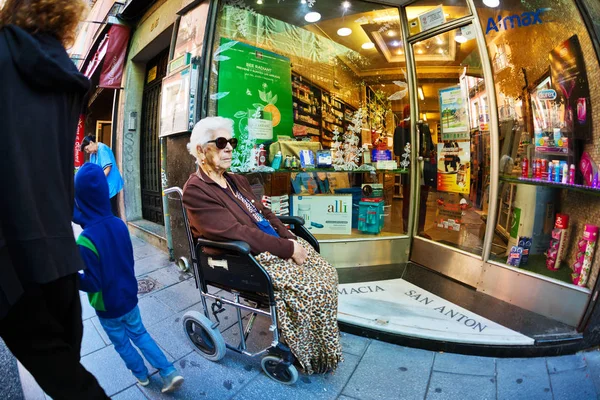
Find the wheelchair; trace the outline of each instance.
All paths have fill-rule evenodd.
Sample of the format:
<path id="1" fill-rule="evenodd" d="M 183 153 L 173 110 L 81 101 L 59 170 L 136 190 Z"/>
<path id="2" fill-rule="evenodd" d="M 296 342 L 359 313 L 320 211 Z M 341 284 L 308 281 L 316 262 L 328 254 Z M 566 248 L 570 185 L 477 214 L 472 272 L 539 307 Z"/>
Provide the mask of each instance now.
<path id="1" fill-rule="evenodd" d="M 251 357 L 261 357 L 261 366 L 266 375 L 281 383 L 291 385 L 298 379 L 298 371 L 293 364 L 296 360 L 290 349 L 280 338 L 274 294 L 271 278 L 251 254 L 250 246 L 246 242 L 240 241 L 218 242 L 200 238 L 194 244 L 183 200 L 182 188 L 173 187 L 164 190 L 165 195 L 176 194 L 181 206 L 190 250 L 192 268 L 196 286 L 200 291 L 203 313 L 196 311 L 188 311 L 183 318 L 183 327 L 186 337 L 199 354 L 211 361 L 220 361 L 226 354 L 227 349 Z M 269 346 L 254 353 L 247 351 L 247 341 L 258 314 L 270 317 L 269 329 L 272 333 L 273 339 Z M 226 343 L 218 327 L 220 323 L 218 314 L 225 311 L 224 305 L 234 306 L 236 313 L 240 339 L 237 345 Z M 320 249 L 317 239 L 305 228 L 303 218 L 290 216 L 278 217 L 295 235 L 304 239 L 319 253 Z M 233 300 L 208 291 L 209 285 L 232 295 Z M 250 316 L 244 329 L 242 310 L 249 312 Z M 215 319 L 214 323 L 210 318 L 210 311 Z M 212 301 L 209 313 L 208 301 Z"/>

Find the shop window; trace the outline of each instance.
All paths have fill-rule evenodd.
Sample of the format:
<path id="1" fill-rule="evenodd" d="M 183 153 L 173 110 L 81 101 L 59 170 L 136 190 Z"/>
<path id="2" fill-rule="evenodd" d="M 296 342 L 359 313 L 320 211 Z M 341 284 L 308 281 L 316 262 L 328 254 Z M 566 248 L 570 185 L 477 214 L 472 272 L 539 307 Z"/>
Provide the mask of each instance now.
<path id="1" fill-rule="evenodd" d="M 235 134 L 241 141 L 234 154 L 232 170 L 246 173 L 258 196 L 277 213 L 303 216 L 312 232 L 320 239 L 343 240 L 350 238 L 394 237 L 405 234 L 408 220 L 410 152 L 410 129 L 404 120 L 410 116 L 404 52 L 398 9 L 357 1 L 277 2 L 245 1 L 225 2 L 218 11 L 216 37 L 213 46 L 208 114 L 232 118 L 235 123 Z"/>
<path id="2" fill-rule="evenodd" d="M 589 34 L 573 0 L 524 1 L 504 0 L 496 7 L 487 6 L 488 1 L 476 0 L 475 4 L 494 67 L 494 77 L 500 124 L 500 175 L 499 210 L 491 259 L 503 263 L 568 283 L 590 288 L 594 285 L 600 268 L 600 257 L 590 250 L 595 242 L 600 218 L 600 189 L 597 184 L 600 135 L 600 70 Z"/>
<path id="3" fill-rule="evenodd" d="M 480 54 L 473 32 L 473 25 L 468 25 L 462 28 L 441 33 L 413 44 L 417 82 L 419 89 L 419 111 L 432 116 L 417 122 L 417 130 L 420 140 L 419 148 L 421 179 L 418 219 L 418 236 L 477 255 L 482 256 L 489 201 L 488 197 L 490 165 L 490 136 L 488 94 L 483 77 Z M 436 58 L 419 57 L 420 51 L 426 52 L 435 47 Z"/>
<path id="4" fill-rule="evenodd" d="M 467 16 L 471 14 L 468 6 L 465 0 L 419 0 L 406 7 L 406 13 L 409 25 L 409 34 L 414 35 L 430 30 L 453 20 Z"/>

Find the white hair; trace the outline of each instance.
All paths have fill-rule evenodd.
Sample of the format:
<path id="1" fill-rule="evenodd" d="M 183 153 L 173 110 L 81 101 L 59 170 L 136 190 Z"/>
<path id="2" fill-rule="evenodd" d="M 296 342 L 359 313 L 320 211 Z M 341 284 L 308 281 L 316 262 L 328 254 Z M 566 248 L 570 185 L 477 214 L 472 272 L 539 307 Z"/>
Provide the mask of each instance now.
<path id="1" fill-rule="evenodd" d="M 197 158 L 197 147 L 205 144 L 210 140 L 211 140 L 215 132 L 219 130 L 227 130 L 233 135 L 234 122 L 232 119 L 216 116 L 218 117 L 207 117 L 197 122 L 193 129 L 187 148 L 190 154 L 196 158 Z"/>

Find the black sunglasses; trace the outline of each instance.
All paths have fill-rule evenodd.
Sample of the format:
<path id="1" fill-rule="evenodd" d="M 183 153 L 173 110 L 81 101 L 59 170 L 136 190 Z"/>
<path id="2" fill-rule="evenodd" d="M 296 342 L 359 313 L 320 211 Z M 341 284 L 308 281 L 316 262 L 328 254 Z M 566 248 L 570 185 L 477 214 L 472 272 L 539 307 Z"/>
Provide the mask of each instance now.
<path id="1" fill-rule="evenodd" d="M 238 143 L 238 139 L 234 138 L 227 139 L 223 137 L 219 137 L 219 138 L 205 142 L 208 143 L 215 143 L 217 148 L 220 149 L 225 149 L 228 143 L 230 144 L 233 149 L 235 149 L 236 148 Z"/>

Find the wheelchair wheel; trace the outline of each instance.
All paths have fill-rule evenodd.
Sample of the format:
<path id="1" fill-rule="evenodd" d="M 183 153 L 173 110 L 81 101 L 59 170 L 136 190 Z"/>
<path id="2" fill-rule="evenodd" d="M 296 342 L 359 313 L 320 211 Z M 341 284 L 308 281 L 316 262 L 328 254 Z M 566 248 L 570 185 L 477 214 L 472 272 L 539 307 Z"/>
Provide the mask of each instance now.
<path id="1" fill-rule="evenodd" d="M 268 355 L 263 357 L 261 361 L 261 366 L 266 375 L 275 380 L 279 382 L 287 385 L 291 385 L 295 383 L 298 378 L 298 372 L 295 366 L 291 365 L 287 366 L 284 370 L 278 371 L 279 363 L 283 360 L 279 356 Z"/>
<path id="2" fill-rule="evenodd" d="M 188 311 L 183 317 L 183 326 L 185 334 L 190 342 L 200 353 L 205 358 L 212 361 L 218 361 L 224 357 L 226 353 L 226 345 L 223 337 L 217 328 L 212 328 L 212 321 L 198 311 Z"/>

